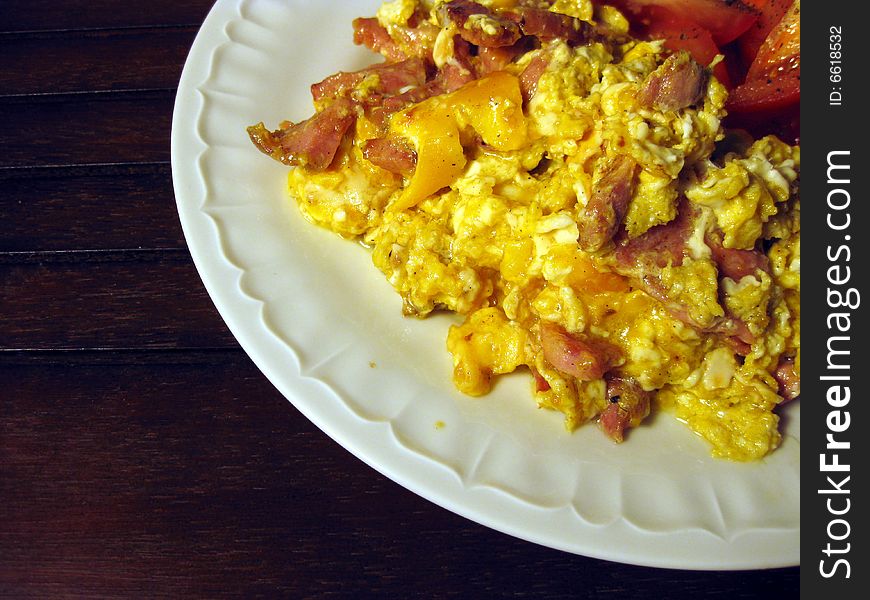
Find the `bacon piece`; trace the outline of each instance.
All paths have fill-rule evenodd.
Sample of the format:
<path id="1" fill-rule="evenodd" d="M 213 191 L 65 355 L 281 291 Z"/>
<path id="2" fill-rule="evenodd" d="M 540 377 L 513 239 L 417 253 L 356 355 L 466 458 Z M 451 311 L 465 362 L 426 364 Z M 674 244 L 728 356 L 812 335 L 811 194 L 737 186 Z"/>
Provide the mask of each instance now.
<path id="1" fill-rule="evenodd" d="M 783 398 L 783 402 L 788 402 L 797 398 L 800 396 L 800 377 L 795 368 L 795 359 L 791 357 L 782 357 L 773 375 L 779 385 L 779 395 Z"/>
<path id="2" fill-rule="evenodd" d="M 658 274 L 659 270 L 669 265 L 681 266 L 688 253 L 688 241 L 694 230 L 698 212 L 684 197 L 678 207 L 677 216 L 670 222 L 656 226 L 634 239 L 621 239 L 617 241 L 615 270 L 620 274 L 629 278 L 634 285 L 659 301 L 672 316 L 703 333 L 718 334 L 737 354 L 747 356 L 756 338 L 744 321 L 726 310 L 726 314 L 710 323 L 700 323 L 691 317 L 689 307 L 673 300 Z M 755 266 L 767 269 L 767 259 L 760 253 L 722 248 L 721 244 L 715 242 L 715 236 L 708 235 L 706 239 L 711 248 L 713 260 L 719 264 L 720 274 L 727 273 L 732 276 L 755 273 Z"/>
<path id="3" fill-rule="evenodd" d="M 359 45 L 363 45 L 385 56 L 388 61 L 398 62 L 408 58 L 404 52 L 400 47 L 392 38 L 386 28 L 381 25 L 375 17 L 361 17 L 354 19 L 353 23 L 354 35 L 353 39 L 355 44 Z"/>
<path id="4" fill-rule="evenodd" d="M 444 93 L 448 93 L 458 89 L 467 83 L 476 79 L 477 77 L 472 61 L 472 45 L 459 36 L 454 36 L 453 50 L 453 59 L 447 63 L 441 68 L 436 76 L 443 84 Z"/>
<path id="5" fill-rule="evenodd" d="M 535 392 L 544 392 L 548 391 L 552 388 L 549 383 L 541 374 L 536 368 L 530 367 L 534 379 L 535 385 Z"/>
<path id="6" fill-rule="evenodd" d="M 673 300 L 657 275 L 647 274 L 630 278 L 635 285 L 660 302 L 673 317 L 703 333 L 718 334 L 738 355 L 747 356 L 751 350 L 751 344 L 755 342 L 755 336 L 743 320 L 726 311 L 724 316 L 716 318 L 712 323 L 703 324 L 692 318 L 687 307 Z"/>
<path id="7" fill-rule="evenodd" d="M 724 343 L 733 350 L 735 354 L 746 357 L 751 351 L 751 344 L 748 343 L 735 336 L 724 336 L 723 339 Z"/>
<path id="8" fill-rule="evenodd" d="M 502 70 L 515 59 L 520 55 L 532 48 L 523 39 L 511 46 L 503 47 L 480 47 L 478 50 L 478 71 L 480 76 L 497 71 Z"/>
<path id="9" fill-rule="evenodd" d="M 439 71 L 438 75 L 423 85 L 411 89 L 401 94 L 384 98 L 381 104 L 370 108 L 369 120 L 378 127 L 382 133 L 386 133 L 390 116 L 408 106 L 453 90 L 448 90 L 448 85 L 445 81 L 445 75 Z M 462 77 L 460 73 L 455 73 L 455 77 Z"/>
<path id="10" fill-rule="evenodd" d="M 362 152 L 364 157 L 377 166 L 394 173 L 405 175 L 410 174 L 416 167 L 417 156 L 416 152 L 402 141 L 394 138 L 374 138 L 365 142 Z"/>
<path id="11" fill-rule="evenodd" d="M 282 124 L 282 128 L 273 132 L 266 129 L 262 122 L 247 129 L 252 142 L 264 153 L 287 165 L 306 166 L 316 170 L 324 170 L 331 164 L 345 134 L 355 121 L 356 117 L 353 103 L 346 99 L 340 98 L 318 113 L 306 120 L 296 124 Z"/>
<path id="12" fill-rule="evenodd" d="M 408 86 L 419 86 L 425 83 L 427 77 L 426 64 L 421 58 L 412 58 L 396 63 L 382 63 L 354 72 L 340 72 L 330 76 L 322 81 L 311 86 L 312 95 L 315 101 L 319 101 L 325 98 L 333 98 L 344 95 L 364 81 L 367 77 L 377 77 L 376 83 L 372 86 L 371 91 L 376 94 L 382 94 L 393 95 Z"/>
<path id="13" fill-rule="evenodd" d="M 696 212 L 687 200 L 683 199 L 678 206 L 677 216 L 669 222 L 655 226 L 636 238 L 619 240 L 615 254 L 620 273 L 629 276 L 637 276 L 641 271 L 656 267 L 662 268 L 668 265 L 681 266 L 687 251 L 687 243 L 693 232 Z"/>
<path id="14" fill-rule="evenodd" d="M 602 430 L 612 439 L 620 444 L 624 439 L 624 430 L 630 425 L 630 416 L 627 410 L 621 410 L 618 403 L 612 403 L 600 414 L 598 423 Z"/>
<path id="15" fill-rule="evenodd" d="M 547 322 L 542 322 L 540 326 L 540 336 L 544 358 L 556 369 L 566 374 L 581 380 L 592 380 L 601 378 L 612 366 L 618 355 L 617 350 L 602 343 L 589 342 L 569 333 L 557 325 Z"/>
<path id="16" fill-rule="evenodd" d="M 471 63 L 470 44 L 456 35 L 454 42 L 454 60 L 447 64 L 437 72 L 435 76 L 424 84 L 413 88 L 401 94 L 385 98 L 380 106 L 374 107 L 370 116 L 370 120 L 385 130 L 390 115 L 412 104 L 418 103 L 431 97 L 455 91 L 467 83 L 476 79 L 476 73 Z"/>
<path id="17" fill-rule="evenodd" d="M 709 332 L 707 328 L 691 317 L 688 307 L 673 300 L 658 275 L 652 274 L 644 274 L 641 268 L 641 274 L 631 278 L 633 283 L 652 297 L 660 302 L 671 315 L 684 323 L 689 325 L 698 330 Z M 718 327 L 720 320 L 718 320 L 711 326 Z"/>
<path id="18" fill-rule="evenodd" d="M 618 155 L 608 160 L 600 175 L 594 182 L 591 196 L 578 223 L 579 227 L 579 243 L 585 251 L 597 251 L 611 240 L 621 225 L 634 191 L 634 183 L 638 165 L 633 159 L 625 155 Z"/>
<path id="19" fill-rule="evenodd" d="M 523 99 L 525 103 L 529 102 L 536 92 L 538 83 L 541 77 L 548 67 L 550 60 L 549 55 L 542 53 L 532 58 L 529 63 L 519 76 L 519 82 Z"/>
<path id="20" fill-rule="evenodd" d="M 381 112 L 381 120 L 385 117 L 411 104 L 415 104 L 433 96 L 439 95 L 445 93 L 446 87 L 442 79 L 436 77 L 425 84 L 397 95 L 386 98 L 381 105 L 375 108 L 375 112 Z"/>
<path id="21" fill-rule="evenodd" d="M 483 47 L 499 47 L 510 46 L 517 42 L 521 36 L 520 29 L 516 23 L 495 13 L 479 3 L 468 0 L 452 0 L 438 6 L 437 15 L 442 27 L 451 22 L 456 26 L 457 33 L 465 40 L 473 44 Z"/>
<path id="22" fill-rule="evenodd" d="M 659 270 L 669 265 L 681 266 L 688 253 L 687 243 L 693 232 L 698 211 L 684 198 L 678 207 L 677 216 L 670 222 L 656 226 L 634 239 L 622 239 L 617 242 L 615 271 L 629 278 L 633 284 L 660 302 L 672 316 L 702 332 L 717 334 L 739 354 L 747 356 L 756 338 L 743 320 L 729 313 L 711 323 L 699 323 L 691 317 L 688 307 L 673 300 L 658 275 Z M 742 254 L 737 254 L 742 264 L 746 257 Z M 732 269 L 730 274 L 737 274 L 736 267 L 728 266 Z"/>
<path id="23" fill-rule="evenodd" d="M 390 31 L 393 38 L 407 55 L 432 60 L 432 49 L 441 30 L 439 26 L 429 21 L 428 11 L 423 9 L 422 4 L 409 18 L 406 26 L 394 25 Z"/>
<path id="24" fill-rule="evenodd" d="M 706 235 L 705 242 L 711 250 L 712 258 L 718 268 L 721 277 L 727 277 L 737 281 L 748 275 L 754 275 L 758 269 L 770 273 L 769 259 L 760 250 L 748 250 L 728 248 L 723 247 L 721 242 L 711 235 Z"/>
<path id="25" fill-rule="evenodd" d="M 505 17 L 509 18 L 516 22 L 523 34 L 536 37 L 542 41 L 548 41 L 561 38 L 571 45 L 579 45 L 588 41 L 593 36 L 593 30 L 591 25 L 580 19 L 567 15 L 550 11 L 546 9 L 530 7 L 519 7 L 509 13 L 505 13 Z"/>
<path id="26" fill-rule="evenodd" d="M 483 47 L 479 48 L 477 68 L 478 73 L 482 75 L 502 70 L 515 58 L 516 54 L 510 51 L 514 46 L 504 48 L 491 48 Z"/>
<path id="27" fill-rule="evenodd" d="M 751 331 L 748 326 L 743 320 L 726 310 L 726 315 L 715 326 L 708 328 L 707 332 L 718 334 L 723 338 L 724 342 L 730 346 L 736 353 L 742 356 L 747 356 L 751 351 L 751 345 L 756 341 L 756 337 Z"/>
<path id="28" fill-rule="evenodd" d="M 639 93 L 638 100 L 642 105 L 664 111 L 676 111 L 697 104 L 703 97 L 707 81 L 707 71 L 686 52 L 679 52 L 668 57 L 663 64 L 648 76 Z"/>
<path id="29" fill-rule="evenodd" d="M 607 382 L 607 397 L 609 404 L 599 417 L 599 425 L 606 434 L 617 443 L 621 443 L 624 439 L 625 429 L 636 426 L 650 414 L 651 393 L 645 391 L 633 380 L 620 377 L 610 377 Z"/>

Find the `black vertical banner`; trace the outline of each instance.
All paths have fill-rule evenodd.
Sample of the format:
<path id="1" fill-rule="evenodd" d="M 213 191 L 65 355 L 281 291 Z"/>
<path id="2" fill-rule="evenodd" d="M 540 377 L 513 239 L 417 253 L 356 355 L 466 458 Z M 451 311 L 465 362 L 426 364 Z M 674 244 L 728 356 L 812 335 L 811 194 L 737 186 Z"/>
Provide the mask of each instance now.
<path id="1" fill-rule="evenodd" d="M 801 597 L 848 599 L 866 597 L 868 581 L 866 515 L 868 508 L 863 494 L 867 448 L 861 441 L 870 438 L 870 428 L 863 404 L 866 391 L 862 374 L 868 370 L 867 313 L 870 308 L 870 237 L 866 181 L 869 177 L 867 125 L 870 96 L 862 83 L 868 34 L 859 10 L 865 3 L 848 1 L 820 2 L 811 0 L 803 3 L 801 18 L 801 154 L 802 236 L 806 242 L 802 255 L 802 369 L 801 412 Z"/>

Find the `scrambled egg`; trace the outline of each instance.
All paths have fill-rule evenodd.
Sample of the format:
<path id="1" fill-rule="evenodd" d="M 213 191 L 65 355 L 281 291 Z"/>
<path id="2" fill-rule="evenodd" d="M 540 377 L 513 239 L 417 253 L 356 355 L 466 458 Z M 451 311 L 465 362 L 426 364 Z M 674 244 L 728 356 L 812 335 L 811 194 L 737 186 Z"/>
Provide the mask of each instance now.
<path id="1" fill-rule="evenodd" d="M 525 368 L 530 374 L 530 392 L 540 407 L 563 412 L 569 430 L 600 417 L 626 394 L 613 393 L 614 381 L 627 381 L 709 442 L 714 456 L 746 461 L 761 458 L 781 442 L 775 409 L 783 400 L 776 374 L 783 361 L 791 361 L 799 373 L 800 249 L 798 181 L 800 150 L 773 137 L 753 141 L 727 135 L 722 126 L 727 91 L 712 75 L 706 78 L 697 103 L 674 110 L 643 103 L 644 86 L 669 56 L 660 43 L 629 39 L 627 22 L 616 10 L 584 0 L 555 0 L 548 9 L 606 27 L 610 35 L 574 46 L 560 39 L 544 40 L 503 67 L 451 91 L 411 104 L 390 116 L 387 136 L 404 141 L 417 155 L 413 173 L 393 173 L 365 159 L 365 142 L 384 133 L 367 112 L 360 114 L 329 169 L 294 168 L 289 175 L 289 190 L 309 220 L 371 248 L 374 263 L 403 298 L 405 315 L 423 317 L 438 309 L 463 314 L 465 322 L 450 329 L 446 345 L 453 358 L 455 386 L 475 397 L 488 393 L 498 375 Z M 617 231 L 598 249 L 579 244 L 588 208 L 614 157 L 628 157 L 635 163 L 629 201 Z M 413 15 L 431 9 L 429 21 L 438 25 L 437 8 L 414 0 L 386 2 L 376 15 L 388 32 L 406 26 Z M 692 215 L 677 258 L 645 240 L 654 240 L 686 214 Z M 523 98 L 519 81 L 527 67 L 540 56 L 548 59 L 530 101 Z M 440 34 L 433 44 L 436 63 L 449 64 L 451 49 Z M 730 258 L 756 260 L 756 269 L 728 268 Z M 491 0 L 479 3 L 496 10 L 516 3 Z"/>

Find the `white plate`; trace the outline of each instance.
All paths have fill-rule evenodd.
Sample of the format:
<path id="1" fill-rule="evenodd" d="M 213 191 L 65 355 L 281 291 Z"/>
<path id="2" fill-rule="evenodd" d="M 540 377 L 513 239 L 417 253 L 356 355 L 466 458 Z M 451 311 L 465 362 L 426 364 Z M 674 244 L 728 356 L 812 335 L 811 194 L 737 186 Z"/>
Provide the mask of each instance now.
<path id="1" fill-rule="evenodd" d="M 443 507 L 498 530 L 551 547 L 593 557 L 651 566 L 696 569 L 764 568 L 799 564 L 799 406 L 795 403 L 787 413 L 784 445 L 766 460 L 749 465 L 710 459 L 708 445 L 667 415 L 659 415 L 616 447 L 592 425 L 569 435 L 557 414 L 535 408 L 526 376 L 508 377 L 482 399 L 466 398 L 453 389 L 445 338 L 450 316 L 421 320 L 402 318 L 400 300 L 373 265 L 367 250 L 306 222 L 285 193 L 286 168 L 258 153 L 246 137 L 245 127 L 261 120 L 273 128 L 283 119 L 300 120 L 313 113 L 308 86 L 333 72 L 360 68 L 376 59 L 368 50 L 352 45 L 352 18 L 373 15 L 379 0 L 218 0 L 196 38 L 179 85 L 172 128 L 172 172 L 180 217 L 193 259 L 209 293 L 233 334 L 270 381 L 302 412 L 333 439 L 386 476 Z"/>

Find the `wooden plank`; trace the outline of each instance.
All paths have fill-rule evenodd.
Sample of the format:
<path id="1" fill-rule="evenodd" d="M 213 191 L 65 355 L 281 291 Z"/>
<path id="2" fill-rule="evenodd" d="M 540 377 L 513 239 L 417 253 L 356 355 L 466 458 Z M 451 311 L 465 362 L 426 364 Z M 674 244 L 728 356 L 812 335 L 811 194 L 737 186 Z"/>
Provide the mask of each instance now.
<path id="1" fill-rule="evenodd" d="M 30 98 L 0 99 L 0 168 L 130 162 L 164 162 L 170 160 L 170 130 L 175 91 L 65 95 Z"/>
<path id="2" fill-rule="evenodd" d="M 115 90 L 176 88 L 185 59 L 195 36 L 196 28 L 115 30 L 56 35 L 12 36 L 0 37 L 0 95 L 17 94 L 34 94 Z"/>
<path id="3" fill-rule="evenodd" d="M 186 247 L 177 215 L 169 163 L 118 165 L 70 168 L 49 168 L 0 170 L 0 184 L 3 190 L 3 200 L 0 204 L 0 252 L 18 252 L 129 249 L 182 249 Z"/>
<path id="4" fill-rule="evenodd" d="M 141 368 L 152 366 L 159 368 L 166 366 L 180 367 L 187 365 L 218 365 L 230 362 L 237 363 L 244 352 L 239 346 L 226 348 L 188 349 L 96 349 L 7 350 L 0 352 L 0 366 L 10 368 L 17 366 L 46 366 L 72 368 L 79 366 L 86 367 L 106 366 L 123 367 L 134 365 Z"/>
<path id="5" fill-rule="evenodd" d="M 54 0 L 4 0 L 0 5 L 0 33 L 11 32 L 129 27 L 144 27 L 182 25 L 197 25 L 202 22 L 214 0 L 149 0 L 145 2 L 119 2 L 115 0 L 68 0 L 61 2 Z"/>
<path id="6" fill-rule="evenodd" d="M 186 252 L 152 254 L 139 252 L 107 257 L 98 254 L 89 256 L 72 255 L 69 261 L 0 264 L 0 304 L 3 308 L 0 323 L 0 350 L 33 349 L 37 350 L 138 348 L 185 349 L 238 347 L 211 302 Z"/>
<path id="7" fill-rule="evenodd" d="M 7 597 L 286 597 L 297 598 L 358 595 L 405 598 L 422 589 L 427 597 L 500 598 L 506 591 L 539 598 L 706 598 L 710 589 L 731 591 L 726 598 L 798 597 L 799 568 L 738 573 L 667 571 L 603 562 L 556 551 L 502 535 L 430 504 L 371 470 L 307 422 L 239 352 L 238 358 L 207 365 L 125 365 L 0 367 L 0 388 L 6 393 L 0 407 L 0 457 L 0 595 Z"/>

